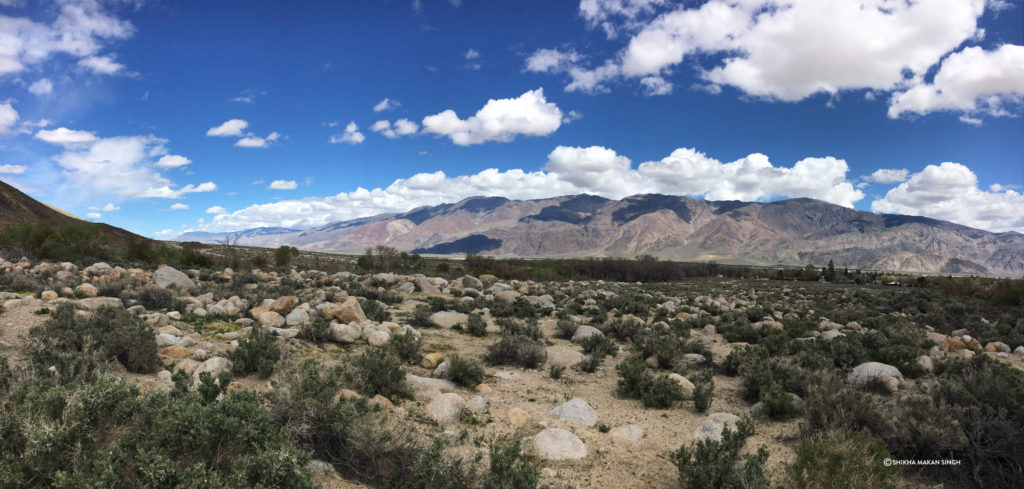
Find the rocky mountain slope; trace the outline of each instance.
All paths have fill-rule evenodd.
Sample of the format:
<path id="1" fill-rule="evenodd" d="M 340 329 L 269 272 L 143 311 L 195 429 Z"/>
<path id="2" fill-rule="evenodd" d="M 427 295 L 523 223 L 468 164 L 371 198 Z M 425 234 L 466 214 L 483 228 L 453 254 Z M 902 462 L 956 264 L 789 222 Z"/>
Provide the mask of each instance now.
<path id="1" fill-rule="evenodd" d="M 89 223 L 67 212 L 36 200 L 5 182 L 0 181 L 0 227 L 17 224 L 24 221 L 36 224 L 45 224 L 55 226 L 64 226 L 77 224 L 94 226 L 106 237 L 108 242 L 112 244 L 121 244 L 140 240 L 149 242 L 149 239 L 135 234 L 123 229 L 101 223 Z"/>
<path id="2" fill-rule="evenodd" d="M 732 201 L 709 201 L 680 196 L 645 194 L 614 200 L 588 195 L 579 195 L 520 201 L 496 197 L 473 197 L 453 204 L 425 207 L 401 214 L 388 214 L 335 223 L 302 231 L 244 232 L 239 243 L 260 246 L 292 245 L 306 250 L 360 252 L 379 243 L 412 252 L 445 254 L 472 252 L 487 255 L 537 257 L 653 255 L 664 259 L 771 265 L 825 264 L 832 259 L 837 267 L 925 272 L 1018 275 L 1024 273 L 1024 235 L 1015 232 L 994 233 L 923 217 L 875 214 L 806 198 L 760 203 Z M 176 240 L 197 240 L 196 235 L 184 234 Z"/>

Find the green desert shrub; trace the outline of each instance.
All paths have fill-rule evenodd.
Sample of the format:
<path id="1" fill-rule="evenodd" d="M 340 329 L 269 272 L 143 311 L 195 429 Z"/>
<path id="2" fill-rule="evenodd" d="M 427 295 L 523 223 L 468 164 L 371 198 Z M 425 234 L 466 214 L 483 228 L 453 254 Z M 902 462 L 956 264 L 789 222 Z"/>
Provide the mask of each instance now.
<path id="1" fill-rule="evenodd" d="M 907 487 L 899 481 L 900 468 L 896 466 L 887 466 L 882 462 L 891 456 L 883 441 L 868 432 L 837 429 L 812 434 L 802 438 L 796 450 L 796 459 L 784 466 L 784 487 L 796 489 L 897 489 Z"/>
<path id="2" fill-rule="evenodd" d="M 777 383 L 760 390 L 760 401 L 763 407 L 763 412 L 768 416 L 774 419 L 783 419 L 797 414 L 797 407 L 792 396 L 788 393 L 784 391 L 781 384 Z"/>
<path id="3" fill-rule="evenodd" d="M 320 344 L 329 341 L 330 337 L 330 327 L 329 322 L 320 317 L 318 317 L 300 326 L 299 336 L 313 343 Z"/>
<path id="4" fill-rule="evenodd" d="M 486 322 L 481 315 L 474 313 L 469 313 L 467 317 L 466 331 L 473 336 L 480 337 L 486 336 L 487 332 L 486 330 L 487 326 Z"/>
<path id="5" fill-rule="evenodd" d="M 550 378 L 557 380 L 562 377 L 566 369 L 566 367 L 562 365 L 551 365 L 549 368 L 549 374 Z"/>
<path id="6" fill-rule="evenodd" d="M 484 381 L 485 373 L 483 366 L 478 361 L 455 354 L 446 359 L 449 363 L 449 367 L 444 375 L 445 378 L 461 386 L 469 388 L 473 387 Z"/>
<path id="7" fill-rule="evenodd" d="M 490 448 L 490 468 L 484 480 L 483 489 L 537 489 L 539 481 L 539 472 L 529 461 L 522 449 L 521 442 L 517 441 L 510 444 L 492 444 Z"/>
<path id="8" fill-rule="evenodd" d="M 495 323 L 500 327 L 502 336 L 521 336 L 526 337 L 532 340 L 542 340 L 544 336 L 536 319 L 531 318 L 524 322 L 510 318 L 498 318 Z"/>
<path id="9" fill-rule="evenodd" d="M 373 321 L 380 322 L 386 322 L 391 320 L 391 314 L 381 303 L 376 300 L 368 299 L 360 299 L 359 302 L 362 309 L 367 318 Z"/>
<path id="10" fill-rule="evenodd" d="M 431 318 L 432 312 L 430 306 L 422 304 L 415 307 L 409 322 L 413 326 L 417 328 L 434 328 L 438 325 L 434 323 Z"/>
<path id="11" fill-rule="evenodd" d="M 582 339 L 579 343 L 585 353 L 595 356 L 603 357 L 607 355 L 616 356 L 618 352 L 618 346 L 609 337 L 602 335 L 595 334 Z"/>
<path id="12" fill-rule="evenodd" d="M 617 390 L 620 395 L 627 398 L 639 398 L 645 378 L 651 375 L 648 371 L 643 358 L 635 354 L 626 358 L 615 367 L 620 377 L 617 384 Z"/>
<path id="13" fill-rule="evenodd" d="M 536 368 L 546 360 L 547 356 L 544 346 L 538 341 L 526 336 L 514 335 L 508 336 L 504 334 L 499 341 L 488 346 L 485 360 L 491 365 L 516 365 L 526 368 Z"/>
<path id="14" fill-rule="evenodd" d="M 561 338 L 567 339 L 571 339 L 575 333 L 578 326 L 573 320 L 566 318 L 561 318 L 556 322 L 556 327 L 558 334 Z"/>
<path id="15" fill-rule="evenodd" d="M 152 284 L 148 284 L 138 291 L 137 299 L 141 305 L 150 310 L 170 309 L 174 307 L 175 303 L 175 297 L 173 292 Z"/>
<path id="16" fill-rule="evenodd" d="M 291 246 L 283 245 L 275 250 L 275 264 L 279 267 L 289 267 L 297 256 L 298 257 L 300 253 L 298 249 Z"/>
<path id="17" fill-rule="evenodd" d="M 676 402 L 683 400 L 684 396 L 681 385 L 666 374 L 653 375 L 647 374 L 643 381 L 641 388 L 640 397 L 641 401 L 646 408 L 666 409 L 671 407 Z"/>
<path id="18" fill-rule="evenodd" d="M 411 388 L 406 382 L 406 375 L 401 365 L 401 361 L 393 354 L 387 350 L 375 349 L 367 349 L 359 356 L 353 359 L 345 373 L 346 379 L 356 390 L 369 397 L 379 394 L 395 401 L 404 398 L 411 398 L 412 394 Z"/>
<path id="19" fill-rule="evenodd" d="M 799 393 L 803 392 L 802 380 L 803 372 L 789 363 L 786 359 L 769 356 L 765 350 L 756 348 L 745 351 L 738 372 L 741 377 L 745 398 L 752 401 L 760 399 L 761 391 L 777 384 L 781 385 L 784 391 Z"/>
<path id="20" fill-rule="evenodd" d="M 594 373 L 600 366 L 603 362 L 604 355 L 594 354 L 584 356 L 584 360 L 580 363 L 579 367 L 581 371 L 588 373 Z"/>
<path id="21" fill-rule="evenodd" d="M 256 325 L 252 327 L 249 337 L 240 339 L 237 347 L 229 353 L 229 357 L 232 362 L 232 370 L 235 374 L 242 375 L 256 373 L 262 378 L 268 378 L 273 372 L 277 363 L 281 358 L 281 350 L 276 341 L 276 334 L 265 328 Z"/>
<path id="22" fill-rule="evenodd" d="M 269 403 L 274 422 L 286 430 L 298 447 L 311 453 L 313 458 L 329 462 L 344 478 L 375 487 L 414 488 L 437 487 L 453 489 L 477 488 L 475 467 L 448 458 L 444 453 L 445 444 L 439 439 L 424 440 L 402 426 L 389 425 L 373 406 L 363 397 L 336 396 L 346 376 L 341 368 L 326 369 L 311 359 L 286 369 L 281 374 L 280 385 L 270 393 Z"/>
<path id="23" fill-rule="evenodd" d="M 155 337 L 151 329 L 138 317 L 131 314 L 124 309 L 102 306 L 87 317 L 77 315 L 75 307 L 72 303 L 61 303 L 42 325 L 31 328 L 29 332 L 30 343 L 28 353 L 33 366 L 39 370 L 45 370 L 52 366 L 64 377 L 91 376 L 98 364 L 89 363 L 86 358 L 94 358 L 100 362 L 119 361 L 128 371 L 144 373 L 154 372 L 159 364 Z"/>
<path id="24" fill-rule="evenodd" d="M 727 424 L 723 430 L 720 442 L 708 438 L 700 440 L 693 446 L 684 445 L 671 454 L 671 459 L 678 469 L 681 487 L 685 489 L 738 489 L 770 487 L 768 477 L 764 466 L 769 456 L 768 451 L 762 446 L 754 453 L 741 456 L 740 453 L 749 438 L 754 435 L 753 423 L 747 417 L 737 422 L 735 431 Z"/>
<path id="25" fill-rule="evenodd" d="M 391 335 L 387 346 L 397 357 L 410 363 L 414 363 L 418 361 L 420 357 L 419 351 L 422 345 L 422 338 L 413 331 L 407 331 L 405 332 Z"/>
<path id="26" fill-rule="evenodd" d="M 715 384 L 713 379 L 709 378 L 706 381 L 697 383 L 693 393 L 694 408 L 699 413 L 705 413 L 709 408 L 712 401 Z"/>
<path id="27" fill-rule="evenodd" d="M 49 377 L 31 376 L 15 379 L 9 391 L 0 393 L 0 486 L 7 488 L 53 487 L 105 487 L 134 488 L 203 486 L 314 488 L 307 465 L 309 454 L 295 447 L 287 433 L 274 422 L 258 395 L 248 391 L 230 392 L 217 402 L 205 402 L 197 392 L 176 389 L 169 394 L 155 389 L 142 395 L 135 385 L 101 375 L 89 383 L 69 382 L 59 386 Z"/>

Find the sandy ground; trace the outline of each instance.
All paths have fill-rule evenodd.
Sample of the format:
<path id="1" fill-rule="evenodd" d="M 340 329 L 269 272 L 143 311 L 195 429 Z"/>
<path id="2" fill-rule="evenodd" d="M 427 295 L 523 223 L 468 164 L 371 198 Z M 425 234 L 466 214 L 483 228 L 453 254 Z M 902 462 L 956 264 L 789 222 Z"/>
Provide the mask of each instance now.
<path id="1" fill-rule="evenodd" d="M 614 367 L 629 354 L 625 351 L 616 357 L 608 357 L 594 374 L 569 369 L 559 381 L 550 378 L 546 367 L 534 370 L 506 367 L 486 367 L 491 393 L 483 394 L 489 408 L 477 417 L 480 423 L 461 423 L 446 427 L 423 422 L 426 418 L 425 401 L 405 401 L 394 412 L 396 416 L 407 415 L 405 423 L 418 422 L 420 431 L 449 437 L 456 441 L 451 453 L 469 457 L 479 449 L 472 442 L 500 437 L 527 438 L 523 446 L 530 446 L 529 438 L 545 427 L 560 427 L 575 433 L 587 445 L 588 457 L 570 462 L 545 462 L 534 457 L 534 463 L 543 470 L 543 481 L 553 489 L 603 487 L 652 488 L 665 489 L 678 487 L 678 472 L 668 457 L 670 453 L 693 441 L 693 433 L 707 416 L 695 412 L 688 401 L 676 408 L 665 410 L 644 409 L 639 400 L 619 398 L 615 393 L 618 376 Z M 767 464 L 776 482 L 781 464 L 792 459 L 801 420 L 775 421 L 764 418 L 755 418 L 756 434 L 747 444 L 747 452 L 763 445 L 772 453 Z M 23 365 L 28 332 L 31 327 L 42 323 L 48 316 L 35 314 L 36 307 L 20 307 L 0 313 L 0 339 L 14 346 L 0 348 L 0 356 L 7 356 L 13 365 Z M 422 329 L 424 351 L 458 352 L 465 356 L 480 358 L 496 337 L 476 338 L 453 329 Z M 284 340 L 286 355 L 293 358 L 314 357 L 326 365 L 342 362 L 366 347 L 341 347 L 329 344 L 319 349 L 297 339 Z M 740 379 L 716 374 L 714 400 L 708 413 L 725 412 L 743 416 L 751 406 L 740 398 Z M 586 400 L 598 413 L 598 423 L 592 427 L 564 423 L 547 414 L 552 409 L 575 396 Z M 612 428 L 629 424 L 637 425 L 645 431 L 640 442 L 615 443 L 610 435 L 599 432 L 600 424 Z M 333 474 L 317 473 L 316 480 L 326 488 L 349 489 L 366 487 L 346 481 Z M 555 338 L 555 320 L 547 317 L 539 323 L 552 344 L 549 348 L 580 348 L 567 341 Z M 234 380 L 234 387 L 264 391 L 270 388 L 268 381 L 251 376 Z M 731 349 L 719 336 L 707 337 L 716 360 L 722 360 Z M 518 427 L 512 425 L 504 413 L 513 406 L 529 413 L 529 421 Z M 201 345 L 214 355 L 227 349 L 227 340 L 206 340 Z M 125 378 L 151 389 L 155 384 L 155 376 L 126 374 Z M 408 366 L 407 370 L 415 375 L 430 376 L 431 372 L 418 366 Z M 405 301 L 394 312 L 410 312 L 418 301 Z M 1024 369 L 1024 362 L 1012 356 L 1004 361 Z M 479 394 L 467 389 L 459 393 L 467 399 Z M 182 330 L 191 332 L 191 326 L 180 324 Z M 703 337 L 699 331 L 693 330 L 694 337 Z"/>

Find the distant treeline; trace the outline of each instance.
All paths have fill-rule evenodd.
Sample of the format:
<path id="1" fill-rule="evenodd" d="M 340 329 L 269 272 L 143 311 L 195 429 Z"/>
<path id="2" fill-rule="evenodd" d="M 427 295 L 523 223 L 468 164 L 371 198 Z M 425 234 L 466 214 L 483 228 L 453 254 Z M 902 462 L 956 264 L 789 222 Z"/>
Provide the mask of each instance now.
<path id="1" fill-rule="evenodd" d="M 851 284 L 875 284 L 889 286 L 935 288 L 949 296 L 976 297 L 1009 306 L 1024 305 L 1024 280 L 980 277 L 927 276 L 918 274 L 892 273 L 854 269 L 837 269 L 831 262 L 822 268 L 812 264 L 802 267 L 766 267 L 720 264 L 713 262 L 683 262 L 665 261 L 649 256 L 626 258 L 523 259 L 517 258 L 496 258 L 467 254 L 464 263 L 466 270 L 474 275 L 489 274 L 505 279 L 546 281 L 569 280 L 601 280 L 623 282 L 666 282 L 705 277 L 713 277 L 799 281 L 818 281 Z"/>

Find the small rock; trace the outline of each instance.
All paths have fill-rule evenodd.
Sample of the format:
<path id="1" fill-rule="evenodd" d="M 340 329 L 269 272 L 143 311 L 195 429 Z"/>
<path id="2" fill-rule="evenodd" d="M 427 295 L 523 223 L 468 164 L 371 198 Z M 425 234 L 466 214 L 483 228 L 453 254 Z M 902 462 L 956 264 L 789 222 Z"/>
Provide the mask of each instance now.
<path id="1" fill-rule="evenodd" d="M 172 345 L 164 348 L 160 351 L 160 355 L 165 356 L 170 358 L 181 359 L 186 358 L 190 356 L 190 352 L 184 346 L 180 345 Z"/>
<path id="2" fill-rule="evenodd" d="M 578 423 L 587 426 L 593 426 L 597 421 L 597 414 L 594 410 L 584 399 L 578 398 L 574 398 L 551 410 L 549 414 L 563 421 Z"/>
<path id="3" fill-rule="evenodd" d="M 390 338 L 390 334 L 385 331 L 372 331 L 363 335 L 366 337 L 367 344 L 374 347 L 381 347 L 385 345 L 389 342 Z"/>
<path id="4" fill-rule="evenodd" d="M 572 338 L 573 343 L 577 343 L 586 338 L 596 335 L 601 336 L 605 336 L 602 332 L 596 328 L 592 326 L 586 325 L 582 325 L 577 327 L 576 331 Z"/>
<path id="5" fill-rule="evenodd" d="M 984 351 L 989 352 L 995 352 L 1010 353 L 1011 351 L 1010 347 L 1006 343 L 995 341 L 997 342 L 990 342 L 984 346 Z"/>
<path id="6" fill-rule="evenodd" d="M 312 321 L 307 310 L 297 308 L 289 312 L 285 318 L 285 324 L 290 327 L 301 327 L 310 324 Z"/>
<path id="7" fill-rule="evenodd" d="M 694 438 L 698 440 L 704 438 L 708 438 L 715 441 L 721 441 L 721 435 L 726 424 L 731 423 L 735 424 L 740 418 L 734 414 L 720 412 L 709 415 L 701 425 L 693 433 Z"/>
<path id="8" fill-rule="evenodd" d="M 586 457 L 587 453 L 586 445 L 576 436 L 570 432 L 563 429 L 555 428 L 547 428 L 534 436 L 533 443 L 539 457 L 544 460 L 556 461 L 569 460 L 577 460 Z"/>
<path id="9" fill-rule="evenodd" d="M 436 377 L 443 378 L 451 366 L 450 362 L 446 360 L 441 363 L 434 369 L 433 374 Z"/>
<path id="10" fill-rule="evenodd" d="M 393 403 L 385 397 L 379 394 L 378 394 L 369 400 L 369 403 L 377 405 L 383 408 L 387 408 L 389 409 L 394 407 Z"/>
<path id="11" fill-rule="evenodd" d="M 693 396 L 693 392 L 695 389 L 695 385 L 687 379 L 681 375 L 676 373 L 669 373 L 668 377 L 678 383 L 682 389 L 683 393 L 684 399 L 691 399 Z"/>
<path id="12" fill-rule="evenodd" d="M 437 352 L 429 353 L 423 356 L 421 362 L 421 367 L 428 369 L 432 369 L 436 368 L 439 363 L 444 359 L 444 354 Z"/>
<path id="13" fill-rule="evenodd" d="M 416 288 L 412 282 L 405 282 L 396 289 L 400 292 L 409 294 L 415 292 Z"/>
<path id="14" fill-rule="evenodd" d="M 547 350 L 547 364 L 568 368 L 572 368 L 582 363 L 585 360 L 583 354 L 578 351 L 564 348 L 553 348 Z"/>
<path id="15" fill-rule="evenodd" d="M 516 407 L 508 408 L 505 413 L 506 417 L 511 424 L 515 426 L 519 426 L 523 425 L 528 421 L 530 417 L 528 413 L 524 410 Z"/>
<path id="16" fill-rule="evenodd" d="M 199 377 L 202 372 L 209 372 L 213 378 L 218 377 L 220 373 L 231 370 L 232 364 L 228 359 L 221 357 L 212 357 L 197 366 L 192 373 L 193 381 L 197 386 L 200 382 Z"/>
<path id="17" fill-rule="evenodd" d="M 96 287 L 89 283 L 85 283 L 75 287 L 74 291 L 74 295 L 86 298 L 93 298 L 97 296 L 98 292 Z"/>
<path id="18" fill-rule="evenodd" d="M 933 370 L 934 366 L 932 358 L 926 355 L 921 355 L 916 359 L 916 363 L 924 370 L 930 372 Z"/>
<path id="19" fill-rule="evenodd" d="M 362 337 L 362 328 L 355 324 L 341 324 L 332 322 L 329 327 L 329 335 L 332 341 L 340 343 L 353 343 Z"/>
<path id="20" fill-rule="evenodd" d="M 260 314 L 256 319 L 259 324 L 264 327 L 274 327 L 278 328 L 285 325 L 285 318 L 281 316 L 278 312 L 272 311 L 267 311 Z M 200 309 L 197 309 L 194 313 Z"/>
<path id="21" fill-rule="evenodd" d="M 627 425 L 616 427 L 610 430 L 609 434 L 613 441 L 617 443 L 631 443 L 639 441 L 643 436 L 643 429 L 635 425 Z"/>
<path id="22" fill-rule="evenodd" d="M 847 382 L 856 385 L 863 385 L 875 381 L 882 381 L 890 391 L 895 391 L 894 387 L 898 387 L 898 383 L 903 380 L 902 374 L 896 367 L 878 362 L 867 362 L 855 367 L 847 377 Z M 886 379 L 893 379 L 891 381 Z"/>
<path id="23" fill-rule="evenodd" d="M 283 316 L 288 314 L 298 302 L 298 298 L 295 296 L 282 296 L 269 305 L 270 310 L 275 312 Z"/>
<path id="24" fill-rule="evenodd" d="M 193 281 L 185 274 L 169 266 L 162 266 L 153 275 L 153 282 L 158 286 L 165 289 L 173 287 L 179 291 L 186 292 L 194 286 Z"/>
<path id="25" fill-rule="evenodd" d="M 458 394 L 452 393 L 443 393 L 434 397 L 426 407 L 427 413 L 429 417 L 440 424 L 448 424 L 457 422 L 461 417 L 463 411 L 466 407 L 466 402 Z"/>

